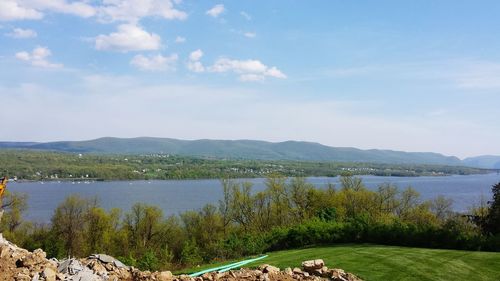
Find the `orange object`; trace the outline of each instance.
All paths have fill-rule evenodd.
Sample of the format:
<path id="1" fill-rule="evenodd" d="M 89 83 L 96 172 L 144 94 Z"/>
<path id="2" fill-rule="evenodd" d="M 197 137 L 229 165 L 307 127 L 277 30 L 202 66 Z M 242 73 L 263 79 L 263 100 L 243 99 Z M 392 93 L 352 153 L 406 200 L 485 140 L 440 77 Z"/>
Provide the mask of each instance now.
<path id="1" fill-rule="evenodd" d="M 0 179 L 0 199 L 1 199 L 7 186 L 8 178 L 6 177 L 4 177 Z"/>

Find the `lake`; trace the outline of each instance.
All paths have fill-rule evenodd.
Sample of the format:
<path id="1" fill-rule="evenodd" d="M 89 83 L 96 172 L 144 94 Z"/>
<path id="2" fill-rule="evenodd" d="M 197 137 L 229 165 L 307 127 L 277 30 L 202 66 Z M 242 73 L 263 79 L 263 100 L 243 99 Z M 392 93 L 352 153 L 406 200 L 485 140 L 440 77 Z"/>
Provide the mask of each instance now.
<path id="1" fill-rule="evenodd" d="M 29 209 L 25 215 L 26 219 L 39 222 L 49 222 L 55 208 L 69 195 L 78 194 L 84 197 L 98 197 L 102 206 L 108 209 L 116 207 L 126 211 L 136 202 L 148 203 L 160 207 L 166 215 L 177 214 L 184 211 L 198 209 L 208 203 L 216 204 L 222 195 L 222 188 L 219 180 L 205 179 L 203 180 L 168 180 L 146 181 L 116 181 L 81 183 L 63 182 L 13 182 L 9 184 L 9 190 L 16 192 L 23 192 L 29 195 L 28 203 Z M 457 211 L 464 211 L 474 204 L 478 204 L 482 196 L 489 201 L 491 197 L 491 186 L 500 181 L 500 175 L 496 174 L 459 176 L 431 177 L 391 177 L 361 176 L 366 186 L 370 189 L 376 189 L 381 183 L 393 183 L 402 188 L 412 185 L 421 195 L 421 199 L 432 199 L 439 195 L 443 195 L 454 200 L 453 208 Z M 340 178 L 312 177 L 306 180 L 319 188 L 324 188 L 330 183 L 337 184 Z M 265 186 L 265 178 L 239 180 L 252 182 L 255 191 L 263 190 Z"/>

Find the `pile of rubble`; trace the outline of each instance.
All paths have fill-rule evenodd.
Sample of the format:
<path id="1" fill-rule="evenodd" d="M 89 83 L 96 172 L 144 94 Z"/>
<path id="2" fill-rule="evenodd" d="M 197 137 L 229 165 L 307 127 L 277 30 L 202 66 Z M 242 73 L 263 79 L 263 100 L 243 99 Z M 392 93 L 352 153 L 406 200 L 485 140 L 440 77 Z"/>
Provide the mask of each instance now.
<path id="1" fill-rule="evenodd" d="M 169 271 L 157 272 L 141 271 L 133 267 L 126 266 L 118 260 L 110 256 L 102 254 L 94 255 L 84 259 L 69 259 L 61 261 L 46 258 L 46 253 L 39 249 L 32 252 L 20 248 L 6 240 L 0 235 L 0 280 L 29 281 L 54 281 L 58 280 L 75 281 L 177 281 L 253 280 L 258 281 L 284 280 L 325 280 L 348 281 L 360 281 L 361 279 L 340 269 L 328 269 L 321 259 L 302 262 L 302 268 L 287 268 L 282 271 L 278 268 L 270 265 L 263 265 L 256 269 L 243 269 L 219 273 L 207 273 L 198 277 L 190 277 L 186 275 L 175 276 Z"/>

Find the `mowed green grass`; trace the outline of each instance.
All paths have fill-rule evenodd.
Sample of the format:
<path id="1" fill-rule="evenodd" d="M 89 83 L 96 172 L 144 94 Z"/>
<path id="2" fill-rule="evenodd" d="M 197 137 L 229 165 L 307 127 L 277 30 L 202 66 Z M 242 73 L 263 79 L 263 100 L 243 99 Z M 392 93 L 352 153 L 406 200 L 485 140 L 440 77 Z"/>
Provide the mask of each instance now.
<path id="1" fill-rule="evenodd" d="M 264 263 L 270 264 L 281 268 L 290 267 L 300 267 L 301 261 L 322 258 L 329 268 L 340 268 L 353 273 L 367 281 L 388 280 L 416 280 L 420 281 L 427 280 L 487 280 L 500 281 L 500 253 L 469 251 L 445 250 L 373 245 L 343 245 L 271 252 L 266 259 L 250 264 L 244 267 L 255 267 Z M 188 272 L 192 272 L 206 268 L 218 266 L 223 264 L 204 265 Z"/>

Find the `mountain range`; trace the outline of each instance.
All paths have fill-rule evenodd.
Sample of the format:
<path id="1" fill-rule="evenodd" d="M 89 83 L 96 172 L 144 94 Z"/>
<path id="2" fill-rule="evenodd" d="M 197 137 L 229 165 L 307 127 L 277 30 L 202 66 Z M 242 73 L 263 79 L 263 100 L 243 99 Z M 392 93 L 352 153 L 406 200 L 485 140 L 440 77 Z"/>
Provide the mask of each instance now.
<path id="1" fill-rule="evenodd" d="M 482 156 L 467 158 L 462 160 L 454 156 L 446 156 L 438 153 L 426 152 L 409 152 L 374 149 L 365 150 L 347 147 L 332 147 L 312 142 L 295 141 L 275 142 L 252 140 L 211 140 L 207 139 L 195 140 L 184 140 L 168 138 L 141 137 L 135 138 L 122 138 L 107 137 L 91 140 L 81 141 L 33 142 L 0 142 L 0 149 L 27 149 L 82 153 L 113 154 L 147 154 L 158 153 L 205 157 L 241 159 L 270 160 L 330 161 L 351 162 L 369 162 L 399 164 L 427 164 L 465 166 L 492 169 L 500 169 L 500 156 Z"/>

